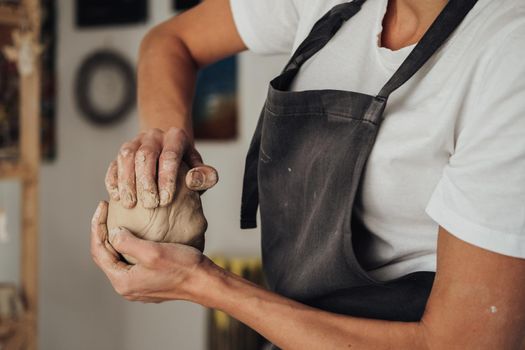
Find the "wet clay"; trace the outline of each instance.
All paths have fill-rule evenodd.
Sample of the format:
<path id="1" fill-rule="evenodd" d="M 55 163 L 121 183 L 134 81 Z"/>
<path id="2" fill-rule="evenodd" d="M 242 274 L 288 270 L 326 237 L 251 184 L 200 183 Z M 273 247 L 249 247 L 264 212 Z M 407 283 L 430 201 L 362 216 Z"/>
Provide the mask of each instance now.
<path id="1" fill-rule="evenodd" d="M 113 237 L 110 232 L 115 228 L 123 227 L 129 230 L 136 236 L 143 239 L 159 242 L 178 243 L 189 245 L 203 251 L 205 241 L 204 236 L 207 226 L 207 222 L 204 216 L 199 193 L 188 189 L 185 184 L 185 176 L 189 169 L 187 165 L 182 163 L 179 170 L 176 182 L 176 189 L 173 201 L 169 206 L 152 209 L 145 209 L 140 202 L 132 209 L 124 208 L 119 201 L 110 200 L 109 204 L 107 225 L 110 233 L 108 238 L 111 243 Z M 125 260 L 133 264 L 137 261 L 132 257 L 124 255 Z"/>

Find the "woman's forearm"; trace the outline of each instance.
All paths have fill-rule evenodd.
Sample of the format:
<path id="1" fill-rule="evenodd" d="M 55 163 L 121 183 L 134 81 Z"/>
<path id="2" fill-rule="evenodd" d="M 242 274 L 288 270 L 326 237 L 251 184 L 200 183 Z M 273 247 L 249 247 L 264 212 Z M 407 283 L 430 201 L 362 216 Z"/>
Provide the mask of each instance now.
<path id="1" fill-rule="evenodd" d="M 185 44 L 176 34 L 165 31 L 162 25 L 152 30 L 143 40 L 140 49 L 138 69 L 138 104 L 142 130 L 153 128 L 158 128 L 164 130 L 174 127 L 182 129 L 191 137 L 193 135 L 191 119 L 191 103 L 195 85 L 196 75 L 198 68 Z"/>
<path id="2" fill-rule="evenodd" d="M 356 318 L 334 314 L 312 308 L 263 289 L 233 274 L 216 269 L 212 265 L 196 285 L 195 292 L 195 301 L 208 307 L 219 309 L 229 314 L 252 328 L 283 349 L 426 349 L 422 329 L 417 323 L 395 322 Z"/>
<path id="3" fill-rule="evenodd" d="M 438 263 L 434 285 L 421 321 L 412 323 L 373 320 L 338 315 L 314 309 L 265 290 L 218 267 L 194 248 L 178 244 L 157 243 L 140 239 L 125 230 L 116 233 L 122 238 L 113 240 L 111 250 L 107 246 L 107 203 L 101 202 L 92 221 L 92 256 L 110 279 L 117 292 L 130 300 L 145 301 L 188 300 L 205 306 L 222 310 L 253 328 L 279 347 L 286 349 L 415 349 L 430 350 L 453 349 L 497 349 L 524 350 L 525 300 L 521 286 L 525 285 L 525 261 L 484 250 L 460 240 L 441 228 L 438 237 Z M 117 251 L 138 258 L 138 264 L 130 267 L 121 261 Z"/>
<path id="4" fill-rule="evenodd" d="M 153 28 L 143 40 L 140 49 L 138 71 L 138 102 L 142 129 L 155 128 L 166 130 L 171 127 L 183 129 L 188 136 L 192 137 L 191 109 L 197 70 L 202 67 L 247 49 L 236 29 L 230 8 L 229 0 L 214 0 L 212 1 L 203 1 L 198 5 Z"/>
<path id="5" fill-rule="evenodd" d="M 383 321 L 337 315 L 309 307 L 262 289 L 209 263 L 205 264 L 194 273 L 193 282 L 187 285 L 191 288 L 192 301 L 222 310 L 253 328 L 282 349 L 420 349 L 424 350 L 459 349 L 504 349 L 525 350 L 525 298 L 521 286 L 525 285 L 525 260 L 497 254 L 469 244 L 457 238 L 441 227 L 438 236 L 438 255 L 436 276 L 431 294 L 420 322 L 401 322 Z"/>

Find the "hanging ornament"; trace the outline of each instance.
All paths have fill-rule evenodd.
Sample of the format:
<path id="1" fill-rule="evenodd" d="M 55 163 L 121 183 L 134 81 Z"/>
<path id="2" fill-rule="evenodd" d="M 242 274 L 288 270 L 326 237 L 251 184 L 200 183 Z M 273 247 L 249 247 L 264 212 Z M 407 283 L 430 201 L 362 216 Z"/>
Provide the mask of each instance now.
<path id="1" fill-rule="evenodd" d="M 31 75 L 33 72 L 37 63 L 38 56 L 42 53 L 43 47 L 34 40 L 34 34 L 30 31 L 25 32 L 18 30 L 13 30 L 12 35 L 13 45 L 4 47 L 3 52 L 7 59 L 13 62 L 16 62 L 20 75 L 25 76 Z"/>
<path id="2" fill-rule="evenodd" d="M 9 235 L 7 229 L 7 214 L 5 210 L 0 208 L 0 244 L 3 244 L 9 242 Z"/>

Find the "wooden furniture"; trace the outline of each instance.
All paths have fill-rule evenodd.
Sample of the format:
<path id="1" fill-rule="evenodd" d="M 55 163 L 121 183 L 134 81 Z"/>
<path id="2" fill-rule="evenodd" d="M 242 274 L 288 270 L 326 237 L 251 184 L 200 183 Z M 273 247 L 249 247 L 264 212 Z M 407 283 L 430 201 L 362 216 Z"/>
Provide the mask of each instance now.
<path id="1" fill-rule="evenodd" d="M 214 350 L 246 349 L 255 350 L 265 349 L 267 342 L 262 336 L 244 324 L 234 318 L 219 310 L 208 309 L 207 350 Z M 211 259 L 219 266 L 260 286 L 265 286 L 261 261 L 257 258 L 242 258 L 224 257 L 216 256 Z"/>
<path id="2" fill-rule="evenodd" d="M 0 318 L 2 322 L 0 322 L 0 342 L 5 350 L 20 349 L 24 349 L 27 337 L 26 333 L 26 329 L 28 325 L 25 321 L 25 312 L 22 301 L 18 292 L 17 285 L 13 284 L 0 283 Z"/>
<path id="3" fill-rule="evenodd" d="M 20 290 L 25 307 L 24 315 L 20 320 L 14 321 L 10 326 L 16 329 L 17 338 L 22 339 L 23 346 L 19 341 L 16 345 L 10 345 L 14 349 L 21 349 L 35 350 L 37 345 L 37 329 L 36 325 L 38 308 L 37 269 L 37 252 L 38 242 L 37 225 L 38 203 L 38 186 L 40 151 L 40 70 L 39 56 L 41 51 L 39 43 L 41 23 L 40 5 L 38 0 L 20 0 L 18 5 L 0 5 L 0 26 L 2 31 L 10 31 L 12 34 L 10 42 L 0 42 L 3 55 L 17 63 L 20 81 L 19 90 L 19 116 L 20 120 L 19 157 L 15 160 L 0 160 L 0 180 L 9 178 L 21 180 L 22 187 L 21 230 L 20 234 L 21 244 L 21 277 Z M 8 321 L 3 321 L 5 327 Z"/>

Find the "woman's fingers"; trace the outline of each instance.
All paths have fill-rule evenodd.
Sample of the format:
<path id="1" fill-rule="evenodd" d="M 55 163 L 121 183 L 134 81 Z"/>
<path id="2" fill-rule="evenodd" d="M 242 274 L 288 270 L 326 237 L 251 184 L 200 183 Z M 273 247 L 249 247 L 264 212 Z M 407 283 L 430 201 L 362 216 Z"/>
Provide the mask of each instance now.
<path id="1" fill-rule="evenodd" d="M 189 189 L 196 191 L 204 191 L 214 186 L 218 181 L 218 175 L 217 171 L 213 167 L 203 164 L 202 159 L 198 151 L 192 147 L 188 151 L 185 158 L 188 164 L 191 169 L 186 176 L 186 184 Z"/>
<path id="2" fill-rule="evenodd" d="M 96 210 L 92 218 L 91 225 L 91 233 L 92 233 L 91 237 L 92 249 L 94 248 L 93 245 L 94 243 L 98 244 L 104 242 L 107 238 L 107 228 L 106 221 L 107 223 L 108 206 L 107 202 L 101 201 L 98 205 Z"/>
<path id="3" fill-rule="evenodd" d="M 135 156 L 141 142 L 139 136 L 137 138 L 129 142 L 123 144 L 119 152 L 117 160 L 118 166 L 118 184 L 120 200 L 122 201 L 122 205 L 127 208 L 133 208 L 136 204 L 137 200 L 135 174 Z"/>
<path id="4" fill-rule="evenodd" d="M 135 168 L 137 184 L 136 184 L 138 196 L 139 199 L 144 208 L 152 209 L 157 207 L 159 204 L 159 193 L 157 187 L 157 161 L 162 148 L 162 132 L 157 129 L 151 129 L 142 137 L 140 146 L 135 157 Z"/>
<path id="5" fill-rule="evenodd" d="M 108 248 L 108 234 L 106 221 L 107 221 L 108 203 L 103 201 L 99 203 L 91 222 L 91 254 L 94 261 L 108 276 L 117 270 L 127 269 L 129 267 L 124 262 L 120 261 L 118 254 L 113 250 Z"/>
<path id="6" fill-rule="evenodd" d="M 185 182 L 188 188 L 195 191 L 204 191 L 214 186 L 218 180 L 218 175 L 215 169 L 202 163 L 202 158 L 193 146 L 190 139 L 182 129 L 170 128 L 166 133 L 157 129 L 153 129 L 124 144 L 120 150 L 116 162 L 111 163 L 107 172 L 105 181 L 108 192 L 113 200 L 120 200 L 122 205 L 126 208 L 133 208 L 139 200 L 144 208 L 152 209 L 160 206 L 165 206 L 171 203 L 175 195 L 178 171 L 182 160 L 186 161 L 191 169 L 186 176 Z"/>
<path id="7" fill-rule="evenodd" d="M 105 184 L 107 191 L 112 199 L 117 201 L 120 199 L 118 187 L 118 168 L 117 161 L 113 160 L 110 164 L 107 171 L 105 178 Z"/>
<path id="8" fill-rule="evenodd" d="M 162 152 L 159 158 L 158 179 L 158 183 L 160 195 L 160 205 L 165 206 L 172 202 L 176 188 L 176 182 L 178 170 L 183 156 L 187 149 L 189 144 L 187 135 L 180 129 L 175 128 L 171 128 L 164 134 L 163 147 Z"/>
<path id="9" fill-rule="evenodd" d="M 204 260 L 201 252 L 190 246 L 154 242 L 140 239 L 124 228 L 111 229 L 108 233 L 107 222 L 108 206 L 107 202 L 100 202 L 91 222 L 91 252 L 93 259 L 109 279 L 116 292 L 129 300 L 148 302 L 159 302 L 172 299 L 181 299 L 176 295 L 187 295 L 184 284 L 190 271 L 194 271 L 195 267 Z M 135 258 L 139 262 L 135 265 L 129 265 L 120 259 L 120 254 L 128 255 Z"/>

